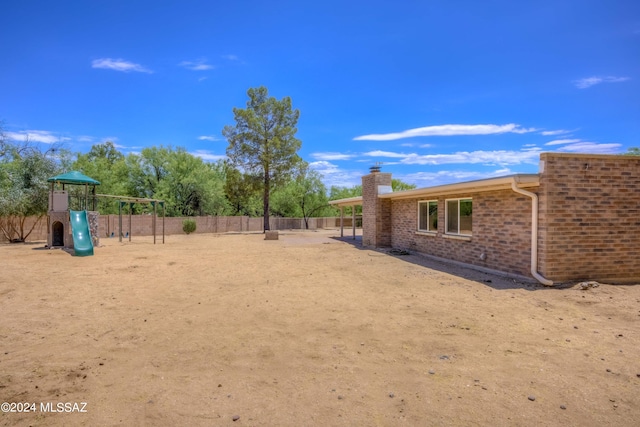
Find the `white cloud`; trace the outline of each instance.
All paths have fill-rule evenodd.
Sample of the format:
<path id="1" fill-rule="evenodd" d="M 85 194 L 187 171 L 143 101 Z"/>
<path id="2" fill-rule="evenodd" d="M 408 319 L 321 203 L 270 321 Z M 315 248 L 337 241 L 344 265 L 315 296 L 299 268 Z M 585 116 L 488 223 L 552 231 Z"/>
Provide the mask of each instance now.
<path id="1" fill-rule="evenodd" d="M 571 133 L 577 130 L 567 130 L 559 129 L 561 130 L 545 131 L 540 132 L 541 135 L 548 136 L 553 136 L 566 134 Z"/>
<path id="2" fill-rule="evenodd" d="M 213 65 L 207 64 L 205 59 L 199 59 L 201 60 L 193 61 L 184 61 L 179 64 L 179 66 L 181 66 L 190 70 L 195 71 L 203 71 L 210 70 L 215 68 Z"/>
<path id="3" fill-rule="evenodd" d="M 528 163 L 537 164 L 540 150 L 535 148 L 524 151 L 498 150 L 492 151 L 457 152 L 450 154 L 432 154 L 426 155 L 410 154 L 401 160 L 401 163 L 406 164 L 433 165 L 462 163 L 463 164 L 498 164 L 502 165 Z"/>
<path id="4" fill-rule="evenodd" d="M 238 61 L 239 59 L 240 58 L 236 55 L 232 54 L 226 54 L 228 55 L 224 55 L 221 57 L 230 61 Z"/>
<path id="5" fill-rule="evenodd" d="M 515 173 L 507 168 L 503 168 L 496 170 L 487 172 L 463 170 L 451 170 L 432 172 L 419 172 L 402 175 L 398 175 L 397 178 L 405 182 L 414 184 L 419 188 L 469 181 L 510 175 Z"/>
<path id="6" fill-rule="evenodd" d="M 545 146 L 562 145 L 562 147 L 556 149 L 559 151 L 576 152 L 594 154 L 619 154 L 622 144 L 616 143 L 602 143 L 587 141 L 583 141 L 580 139 L 559 139 L 546 143 Z"/>
<path id="7" fill-rule="evenodd" d="M 580 142 L 566 145 L 558 149 L 558 151 L 595 154 L 619 154 L 622 144 L 616 143 L 603 143 L 587 142 L 584 141 Z"/>
<path id="8" fill-rule="evenodd" d="M 564 144 L 573 143 L 581 141 L 580 139 L 557 139 L 559 140 L 554 140 L 544 144 L 546 145 L 544 146 L 559 145 Z"/>
<path id="9" fill-rule="evenodd" d="M 124 72 L 131 72 L 131 71 L 147 73 L 154 73 L 152 71 L 142 66 L 142 65 L 120 59 L 103 58 L 92 61 L 92 68 L 110 69 L 112 70 Z"/>
<path id="10" fill-rule="evenodd" d="M 365 173 L 359 170 L 354 171 L 350 171 L 339 168 L 338 166 L 327 161 L 318 161 L 309 163 L 310 168 L 318 172 L 323 175 L 323 182 L 329 189 L 331 186 L 350 187 L 361 184 L 361 178 Z"/>
<path id="11" fill-rule="evenodd" d="M 534 151 L 539 152 L 542 150 L 535 144 L 527 144 L 522 147 L 522 151 L 526 151 L 524 152 L 530 151 Z"/>
<path id="12" fill-rule="evenodd" d="M 196 151 L 189 153 L 191 154 L 202 159 L 206 161 L 216 161 L 227 158 L 226 157 L 226 155 L 218 155 L 206 150 L 196 150 Z"/>
<path id="13" fill-rule="evenodd" d="M 218 137 L 210 135 L 205 135 L 201 136 L 198 136 L 197 140 L 215 141 L 222 141 L 222 139 Z"/>
<path id="14" fill-rule="evenodd" d="M 631 79 L 628 77 L 624 77 L 606 76 L 602 77 L 596 76 L 584 78 L 577 80 L 573 82 L 577 88 L 581 89 L 585 89 L 598 84 L 603 83 L 610 83 L 623 82 Z"/>
<path id="15" fill-rule="evenodd" d="M 394 133 L 378 134 L 372 134 L 355 137 L 353 140 L 361 140 L 384 141 L 415 137 L 432 136 L 478 135 L 484 135 L 508 133 L 516 133 L 521 134 L 535 131 L 538 129 L 530 128 L 523 128 L 516 124 L 497 125 L 491 124 L 472 125 L 450 124 L 442 125 L 422 127 Z"/>
<path id="16" fill-rule="evenodd" d="M 31 142 L 36 142 L 40 143 L 51 144 L 61 142 L 68 141 L 72 138 L 65 137 L 61 137 L 54 135 L 51 131 L 30 130 L 22 132 L 5 132 L 6 137 L 11 140 L 18 140 L 23 141 L 27 140 Z"/>
<path id="17" fill-rule="evenodd" d="M 367 152 L 362 154 L 365 156 L 374 157 L 380 157 L 399 158 L 405 158 L 409 155 L 402 153 L 398 153 L 386 151 L 378 150 Z"/>
<path id="18" fill-rule="evenodd" d="M 321 160 L 323 161 L 310 162 L 309 167 L 323 174 L 331 174 L 339 172 L 340 170 L 338 166 L 327 161 Z"/>
<path id="19" fill-rule="evenodd" d="M 420 148 L 430 148 L 434 146 L 431 144 L 421 144 L 407 143 L 403 143 L 399 145 L 403 147 L 416 147 L 416 146 Z"/>
<path id="20" fill-rule="evenodd" d="M 99 144 L 103 144 L 107 142 L 113 143 L 114 147 L 119 149 L 126 148 L 131 148 L 120 145 L 115 142 L 119 140 L 119 138 L 114 136 L 110 136 L 98 138 L 93 136 L 86 135 L 82 135 L 75 138 L 77 142 L 86 143 Z"/>
<path id="21" fill-rule="evenodd" d="M 354 157 L 354 155 L 350 154 L 331 152 L 317 152 L 315 153 L 311 153 L 311 157 L 318 160 L 332 161 L 339 160 L 348 160 Z"/>

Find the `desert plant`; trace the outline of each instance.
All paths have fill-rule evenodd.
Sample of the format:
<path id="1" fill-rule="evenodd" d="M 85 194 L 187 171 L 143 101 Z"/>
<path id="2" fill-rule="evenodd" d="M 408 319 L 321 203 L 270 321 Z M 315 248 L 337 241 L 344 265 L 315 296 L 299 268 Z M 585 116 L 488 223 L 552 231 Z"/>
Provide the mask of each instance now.
<path id="1" fill-rule="evenodd" d="M 183 222 L 183 231 L 187 234 L 189 234 L 196 231 L 196 224 L 195 220 L 191 219 L 185 219 Z"/>

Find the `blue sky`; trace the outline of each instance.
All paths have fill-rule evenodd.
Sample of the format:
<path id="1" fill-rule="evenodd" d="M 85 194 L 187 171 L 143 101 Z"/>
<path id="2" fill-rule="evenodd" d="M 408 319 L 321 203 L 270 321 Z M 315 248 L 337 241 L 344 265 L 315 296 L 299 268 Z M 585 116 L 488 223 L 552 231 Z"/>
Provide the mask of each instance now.
<path id="1" fill-rule="evenodd" d="M 234 124 L 232 108 L 245 106 L 247 88 L 265 85 L 274 97 L 290 96 L 301 113 L 297 137 L 302 140 L 301 156 L 323 174 L 326 185 L 354 186 L 375 162 L 382 162 L 382 170 L 421 187 L 517 173 L 537 173 L 540 151 L 619 153 L 640 145 L 640 2 L 636 0 L 470 1 L 461 0 L 403 1 L 187 1 L 23 1 L 3 2 L 0 35 L 0 114 L 7 136 L 46 144 L 58 141 L 72 151 L 87 152 L 93 144 L 112 139 L 125 154 L 155 145 L 181 147 L 208 160 L 223 158 L 227 144 L 220 132 L 225 124 Z"/>

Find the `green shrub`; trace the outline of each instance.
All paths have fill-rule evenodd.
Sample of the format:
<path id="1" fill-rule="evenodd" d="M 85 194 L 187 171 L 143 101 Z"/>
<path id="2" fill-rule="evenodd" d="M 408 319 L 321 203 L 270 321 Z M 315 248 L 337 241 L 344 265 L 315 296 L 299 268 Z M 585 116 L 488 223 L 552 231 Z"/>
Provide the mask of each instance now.
<path id="1" fill-rule="evenodd" d="M 185 219 L 183 222 L 183 231 L 187 234 L 189 234 L 196 231 L 196 224 L 195 220 L 191 219 Z"/>

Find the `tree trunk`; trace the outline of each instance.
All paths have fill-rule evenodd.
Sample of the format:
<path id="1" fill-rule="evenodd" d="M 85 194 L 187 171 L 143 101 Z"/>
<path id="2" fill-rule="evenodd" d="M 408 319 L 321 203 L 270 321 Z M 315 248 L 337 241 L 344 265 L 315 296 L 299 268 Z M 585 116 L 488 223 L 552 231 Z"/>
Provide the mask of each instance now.
<path id="1" fill-rule="evenodd" d="M 305 225 L 305 229 L 308 230 L 308 219 L 307 215 L 305 211 L 305 202 L 304 195 L 301 202 L 301 210 L 302 212 Z"/>
<path id="2" fill-rule="evenodd" d="M 269 172 L 268 168 L 265 168 L 264 182 L 263 203 L 264 230 L 265 232 L 270 230 L 269 221 L 269 208 L 270 186 L 270 179 Z"/>
<path id="3" fill-rule="evenodd" d="M 24 218 L 21 225 L 21 237 L 22 241 L 26 241 L 26 240 L 40 222 L 41 220 L 44 216 L 44 214 L 40 214 L 37 219 L 33 224 L 30 229 L 26 234 L 25 236 L 24 231 L 24 221 L 26 220 L 26 216 Z"/>

